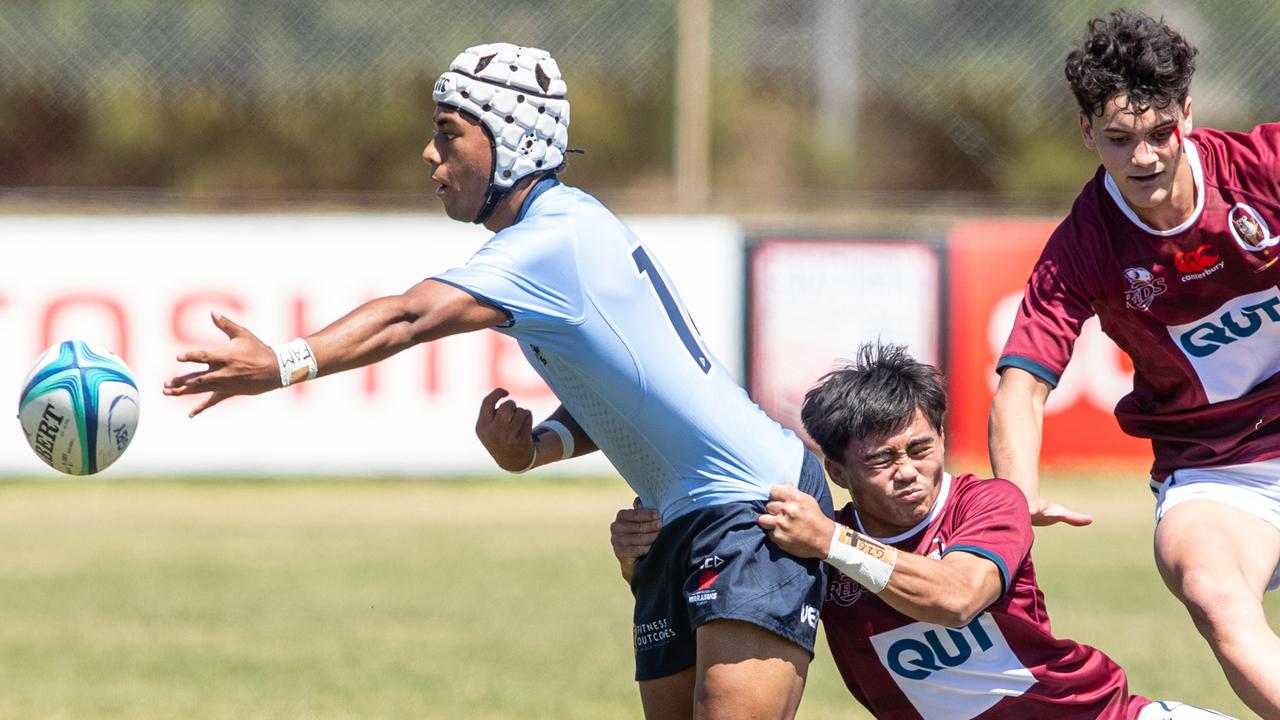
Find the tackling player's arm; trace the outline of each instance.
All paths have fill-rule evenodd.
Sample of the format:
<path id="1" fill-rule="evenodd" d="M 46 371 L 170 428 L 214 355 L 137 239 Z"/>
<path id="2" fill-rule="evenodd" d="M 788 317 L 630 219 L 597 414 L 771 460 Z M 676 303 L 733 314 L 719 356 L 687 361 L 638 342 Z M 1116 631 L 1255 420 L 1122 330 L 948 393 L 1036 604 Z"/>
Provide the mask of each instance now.
<path id="1" fill-rule="evenodd" d="M 1021 368 L 1007 367 L 1002 371 L 989 413 L 988 439 L 990 456 L 995 476 L 1007 479 L 1017 485 L 1029 499 L 1039 499 L 1038 460 L 1041 446 L 1044 410 L 1052 386 Z"/>
<path id="2" fill-rule="evenodd" d="M 1001 371 L 1000 380 L 991 405 L 988 432 L 989 450 L 994 476 L 1009 480 L 1019 487 L 1027 498 L 1033 524 L 1043 526 L 1060 522 L 1075 526 L 1083 526 L 1092 522 L 1091 516 L 1070 510 L 1041 496 L 1038 470 L 1045 406 L 1052 387 L 1048 382 L 1021 368 L 1008 366 Z"/>
<path id="3" fill-rule="evenodd" d="M 562 404 L 535 428 L 532 424 L 531 411 L 520 407 L 511 399 L 502 400 L 510 393 L 502 388 L 497 388 L 489 393 L 481 402 L 475 429 L 477 436 L 501 469 L 518 473 L 561 460 L 588 454 L 599 449 Z"/>
<path id="4" fill-rule="evenodd" d="M 996 564 L 987 558 L 965 552 L 952 552 L 939 559 L 903 552 L 833 521 L 824 514 L 813 497 L 791 486 L 773 486 L 767 514 L 760 516 L 759 523 L 779 547 L 798 557 L 820 558 L 874 592 L 891 607 L 916 620 L 952 627 L 963 627 L 999 598 L 1004 590 L 1004 580 Z"/>
<path id="5" fill-rule="evenodd" d="M 496 326 L 510 319 L 506 312 L 450 285 L 433 280 L 424 280 L 400 295 L 379 298 L 363 304 L 305 340 L 317 369 L 316 375 L 328 375 L 377 362 L 416 344 L 452 335 Z M 205 369 L 172 378 L 164 384 L 164 394 L 174 396 L 210 393 L 189 413 L 192 417 L 232 396 L 260 394 L 283 386 L 281 363 L 276 351 L 245 328 L 220 315 L 214 314 L 213 323 L 228 336 L 229 343 L 221 349 L 184 351 L 177 356 L 179 362 L 204 363 Z"/>

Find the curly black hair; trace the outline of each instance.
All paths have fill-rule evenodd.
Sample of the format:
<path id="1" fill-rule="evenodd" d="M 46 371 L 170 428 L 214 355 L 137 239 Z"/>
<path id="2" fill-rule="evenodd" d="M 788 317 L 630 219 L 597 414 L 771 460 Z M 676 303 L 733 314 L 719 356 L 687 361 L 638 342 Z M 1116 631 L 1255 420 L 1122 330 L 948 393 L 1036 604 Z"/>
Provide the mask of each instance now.
<path id="1" fill-rule="evenodd" d="M 1127 97 L 1130 111 L 1142 113 L 1154 106 L 1161 110 L 1175 103 L 1180 106 L 1185 102 L 1195 67 L 1196 50 L 1177 32 L 1163 22 L 1140 13 L 1131 13 L 1122 9 L 1112 11 L 1107 18 L 1094 18 L 1088 24 L 1088 34 L 1067 57 L 1065 73 L 1082 111 L 1087 115 L 1100 116 L 1111 98 L 1119 93 Z"/>
<path id="2" fill-rule="evenodd" d="M 876 440 L 901 432 L 912 424 L 917 409 L 923 413 L 935 430 L 942 431 L 947 401 L 942 375 L 936 367 L 918 361 L 908 354 L 905 346 L 867 342 L 858 349 L 856 361 L 827 374 L 806 394 L 801 410 L 801 420 L 806 431 L 820 447 L 827 458 L 843 464 L 846 449 L 853 438 Z"/>

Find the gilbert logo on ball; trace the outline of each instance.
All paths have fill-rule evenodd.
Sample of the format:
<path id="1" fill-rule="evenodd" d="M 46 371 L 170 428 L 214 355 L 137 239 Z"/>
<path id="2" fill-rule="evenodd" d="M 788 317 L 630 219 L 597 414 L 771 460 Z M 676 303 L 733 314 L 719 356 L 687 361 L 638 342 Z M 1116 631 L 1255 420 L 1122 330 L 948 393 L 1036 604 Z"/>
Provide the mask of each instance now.
<path id="1" fill-rule="evenodd" d="M 139 393 L 131 372 L 120 357 L 81 341 L 70 340 L 56 343 L 41 354 L 24 382 L 19 405 L 19 419 L 29 444 L 38 456 L 57 471 L 73 475 L 91 475 L 108 467 L 120 457 L 133 439 L 139 418 Z"/>

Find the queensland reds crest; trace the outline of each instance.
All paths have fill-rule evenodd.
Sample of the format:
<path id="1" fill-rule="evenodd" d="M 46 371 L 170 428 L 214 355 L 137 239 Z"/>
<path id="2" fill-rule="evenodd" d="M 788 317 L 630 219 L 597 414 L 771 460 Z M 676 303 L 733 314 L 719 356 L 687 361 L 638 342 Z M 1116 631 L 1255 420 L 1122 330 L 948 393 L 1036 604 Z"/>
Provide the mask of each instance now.
<path id="1" fill-rule="evenodd" d="M 1164 278 L 1155 278 L 1150 271 L 1144 268 L 1129 268 L 1124 271 L 1125 278 L 1130 283 L 1130 289 L 1125 293 L 1126 305 L 1132 309 L 1147 311 L 1155 298 L 1166 291 L 1166 284 Z"/>
<path id="2" fill-rule="evenodd" d="M 1250 252 L 1258 252 L 1276 245 L 1280 242 L 1280 238 L 1272 236 L 1264 219 L 1251 207 L 1242 203 L 1236 203 L 1230 211 L 1228 221 L 1231 232 L 1240 246 Z"/>
<path id="3" fill-rule="evenodd" d="M 827 600 L 841 607 L 848 607 L 857 602 L 865 590 L 862 586 L 844 574 L 840 574 L 838 579 L 829 585 Z"/>

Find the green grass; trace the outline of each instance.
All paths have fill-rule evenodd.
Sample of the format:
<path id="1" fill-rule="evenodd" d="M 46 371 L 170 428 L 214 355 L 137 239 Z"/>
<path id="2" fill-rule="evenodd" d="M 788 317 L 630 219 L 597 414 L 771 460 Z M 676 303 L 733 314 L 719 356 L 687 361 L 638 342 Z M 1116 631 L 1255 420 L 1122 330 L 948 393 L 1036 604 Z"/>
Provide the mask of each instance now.
<path id="1" fill-rule="evenodd" d="M 630 598 L 608 550 L 608 522 L 632 497 L 621 481 L 523 481 L 91 482 L 0 482 L 0 718 L 640 718 L 639 702 L 631 677 Z M 1150 498 L 1140 478 L 1047 483 L 1051 497 L 1098 516 L 1091 529 L 1044 529 L 1037 538 L 1036 562 L 1058 633 L 1100 646 L 1127 667 L 1134 692 L 1189 701 L 1251 718 L 1229 691 L 1213 659 L 1179 606 L 1162 587 L 1150 558 Z M 845 691 L 823 648 L 813 668 L 800 718 L 866 718 Z"/>

